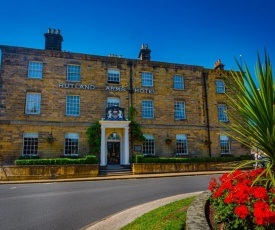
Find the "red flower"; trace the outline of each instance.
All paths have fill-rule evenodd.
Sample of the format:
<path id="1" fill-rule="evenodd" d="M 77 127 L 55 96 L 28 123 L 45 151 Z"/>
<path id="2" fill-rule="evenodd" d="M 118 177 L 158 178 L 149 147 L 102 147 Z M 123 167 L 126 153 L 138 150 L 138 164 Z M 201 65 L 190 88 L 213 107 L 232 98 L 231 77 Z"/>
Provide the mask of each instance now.
<path id="1" fill-rule="evenodd" d="M 230 192 L 224 200 L 224 202 L 228 204 L 229 203 L 235 202 L 234 201 L 231 193 Z"/>
<path id="2" fill-rule="evenodd" d="M 217 188 L 218 182 L 217 184 L 216 178 L 211 178 L 211 181 L 210 181 L 208 190 L 212 191 Z"/>
<path id="3" fill-rule="evenodd" d="M 255 220 L 258 225 L 267 225 L 271 215 L 272 211 L 269 210 L 269 206 L 266 202 L 258 201 L 254 203 L 254 212 Z"/>
<path id="4" fill-rule="evenodd" d="M 256 198 L 267 200 L 269 199 L 266 189 L 262 187 L 254 187 L 253 192 L 253 196 Z"/>
<path id="5" fill-rule="evenodd" d="M 236 207 L 234 211 L 235 214 L 239 216 L 239 217 L 243 219 L 246 218 L 246 217 L 249 213 L 249 208 L 248 210 L 247 206 L 243 205 Z"/>

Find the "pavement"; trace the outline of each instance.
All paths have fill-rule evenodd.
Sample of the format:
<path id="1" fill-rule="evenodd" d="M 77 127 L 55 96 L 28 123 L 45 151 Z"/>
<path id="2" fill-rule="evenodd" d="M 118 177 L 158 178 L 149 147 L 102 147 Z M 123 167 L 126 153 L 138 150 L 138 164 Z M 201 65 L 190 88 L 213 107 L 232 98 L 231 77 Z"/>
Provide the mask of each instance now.
<path id="1" fill-rule="evenodd" d="M 157 208 L 181 199 L 187 198 L 192 196 L 196 196 L 202 193 L 204 191 L 197 191 L 199 192 L 188 193 L 164 198 L 130 208 L 122 211 L 113 215 L 107 217 L 97 222 L 91 224 L 82 228 L 81 230 L 118 230 L 135 220 L 137 218 L 148 212 Z M 149 174 L 123 175 L 115 176 L 102 176 L 86 178 L 55 179 L 37 180 L 31 180 L 9 181 L 0 181 L 0 185 L 3 184 L 15 184 L 38 183 L 68 182 L 85 181 L 117 180 L 134 179 L 156 178 L 165 177 L 193 176 L 221 174 L 228 173 L 232 171 L 201 171 L 199 172 L 193 172 L 171 173 Z"/>

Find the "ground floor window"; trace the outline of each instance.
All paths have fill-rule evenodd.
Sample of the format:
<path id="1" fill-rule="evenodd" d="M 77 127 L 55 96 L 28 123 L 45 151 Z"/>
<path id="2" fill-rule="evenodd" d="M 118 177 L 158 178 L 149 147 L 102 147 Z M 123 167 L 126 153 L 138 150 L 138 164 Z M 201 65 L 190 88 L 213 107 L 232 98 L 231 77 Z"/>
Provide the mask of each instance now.
<path id="1" fill-rule="evenodd" d="M 176 137 L 176 142 L 177 150 L 176 154 L 179 155 L 184 155 L 188 154 L 187 138 L 187 136 L 183 134 L 177 134 Z"/>
<path id="2" fill-rule="evenodd" d="M 144 143 L 143 144 L 143 154 L 146 155 L 155 155 L 155 147 L 154 136 L 152 135 L 144 135 L 144 136 L 146 139 Z"/>
<path id="3" fill-rule="evenodd" d="M 23 150 L 22 155 L 25 156 L 33 156 L 37 155 L 38 147 L 38 133 L 24 133 L 23 138 Z"/>
<path id="4" fill-rule="evenodd" d="M 66 133 L 65 136 L 65 150 L 64 154 L 67 155 L 78 155 L 79 149 L 79 135 L 76 133 Z"/>
<path id="5" fill-rule="evenodd" d="M 229 137 L 224 135 L 220 135 L 220 140 L 221 154 L 229 154 L 231 153 L 230 148 L 230 141 Z"/>

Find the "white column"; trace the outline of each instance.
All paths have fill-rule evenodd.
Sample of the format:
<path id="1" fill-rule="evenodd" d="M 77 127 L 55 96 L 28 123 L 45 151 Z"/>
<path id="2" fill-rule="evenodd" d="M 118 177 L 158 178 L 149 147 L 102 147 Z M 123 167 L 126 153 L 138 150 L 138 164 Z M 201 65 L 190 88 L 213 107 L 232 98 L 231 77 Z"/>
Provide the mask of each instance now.
<path id="1" fill-rule="evenodd" d="M 106 127 L 102 125 L 101 126 L 101 144 L 100 159 L 100 166 L 106 166 L 107 164 L 106 150 L 105 141 L 105 133 Z"/>
<path id="2" fill-rule="evenodd" d="M 124 156 L 123 163 L 124 165 L 128 165 L 130 164 L 129 159 L 129 127 L 124 127 Z"/>

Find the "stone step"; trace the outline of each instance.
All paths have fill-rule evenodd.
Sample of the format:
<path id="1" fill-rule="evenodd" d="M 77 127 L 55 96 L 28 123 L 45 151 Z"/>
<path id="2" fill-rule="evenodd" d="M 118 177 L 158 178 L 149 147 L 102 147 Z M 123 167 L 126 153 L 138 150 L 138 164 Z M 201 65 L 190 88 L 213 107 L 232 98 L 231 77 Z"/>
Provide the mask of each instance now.
<path id="1" fill-rule="evenodd" d="M 109 172 L 103 171 L 105 172 L 100 171 L 99 172 L 98 176 L 100 177 L 109 176 L 122 176 L 129 175 L 133 175 L 132 171 L 128 171 L 116 172 Z"/>
<path id="2" fill-rule="evenodd" d="M 132 174 L 132 169 L 129 167 L 125 167 L 118 165 L 107 165 L 109 166 L 100 168 L 98 176 L 117 176 L 132 175 L 133 173 Z"/>

